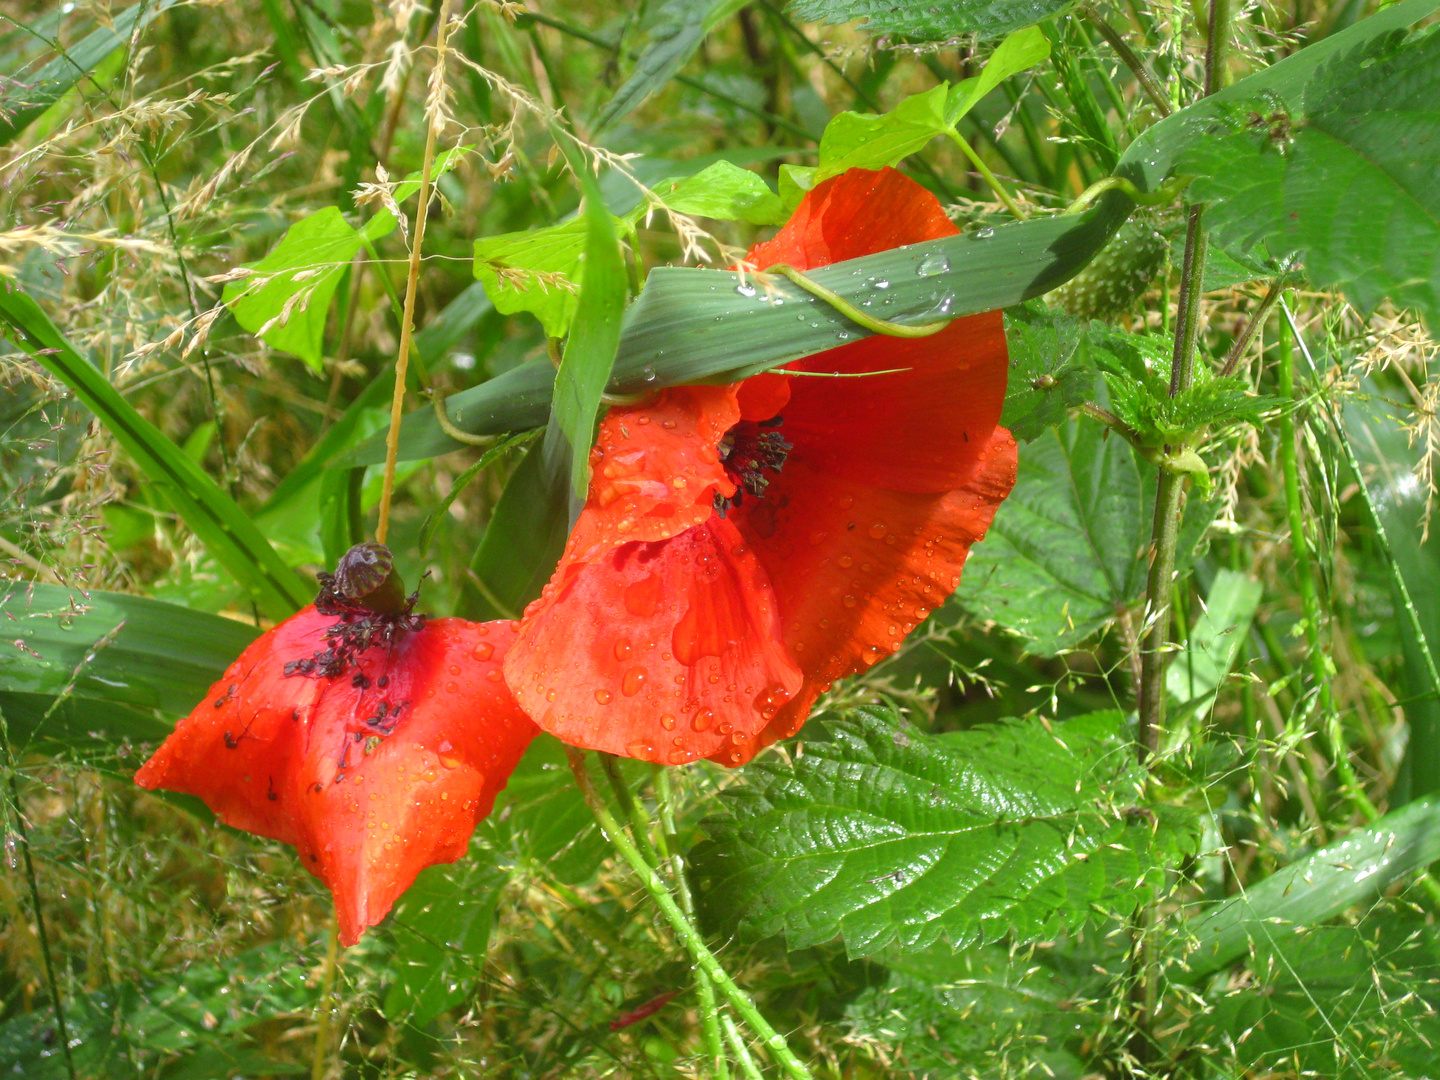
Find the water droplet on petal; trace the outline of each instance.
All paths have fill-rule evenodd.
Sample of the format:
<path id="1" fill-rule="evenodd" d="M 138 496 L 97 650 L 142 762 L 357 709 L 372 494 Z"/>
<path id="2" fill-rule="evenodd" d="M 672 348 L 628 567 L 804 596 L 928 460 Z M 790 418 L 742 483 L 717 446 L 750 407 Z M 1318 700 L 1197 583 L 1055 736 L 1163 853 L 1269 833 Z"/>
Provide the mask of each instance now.
<path id="1" fill-rule="evenodd" d="M 868 530 L 871 537 L 877 539 L 881 539 L 886 535 L 887 527 L 883 522 L 875 522 Z"/>
<path id="2" fill-rule="evenodd" d="M 606 705 L 611 701 L 612 695 L 610 691 L 603 688 L 595 690 L 594 695 L 596 701 L 601 705 Z"/>
<path id="3" fill-rule="evenodd" d="M 669 731 L 675 729 L 677 721 L 675 715 L 667 713 L 660 716 L 660 723 L 663 729 Z"/>
<path id="4" fill-rule="evenodd" d="M 621 688 L 624 696 L 633 697 L 641 690 L 647 679 L 648 674 L 645 668 L 637 666 L 629 669 L 624 675 Z"/>
<path id="5" fill-rule="evenodd" d="M 694 715 L 691 722 L 693 729 L 697 732 L 703 732 L 709 729 L 715 723 L 715 713 L 710 708 L 700 708 Z"/>
<path id="6" fill-rule="evenodd" d="M 616 643 L 613 650 L 616 660 L 623 661 L 629 658 L 632 653 L 632 647 L 628 641 L 622 639 Z"/>
<path id="7" fill-rule="evenodd" d="M 492 643 L 486 642 L 478 643 L 472 652 L 472 657 L 477 661 L 483 662 L 489 660 L 494 652 L 494 647 Z"/>
<path id="8" fill-rule="evenodd" d="M 631 757 L 646 760 L 652 759 L 656 752 L 653 744 L 646 740 L 633 740 L 627 744 L 626 751 L 627 755 Z"/>

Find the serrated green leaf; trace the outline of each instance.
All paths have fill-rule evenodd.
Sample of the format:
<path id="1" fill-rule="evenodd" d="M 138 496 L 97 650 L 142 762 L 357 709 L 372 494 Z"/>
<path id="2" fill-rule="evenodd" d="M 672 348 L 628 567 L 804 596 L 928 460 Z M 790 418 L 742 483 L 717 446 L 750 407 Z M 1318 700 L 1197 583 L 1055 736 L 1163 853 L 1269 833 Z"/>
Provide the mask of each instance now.
<path id="1" fill-rule="evenodd" d="M 977 33 L 983 38 L 993 38 L 1050 17 L 1068 8 L 1072 0 L 937 0 L 933 3 L 898 3 L 893 0 L 793 0 L 789 8 L 798 18 L 832 24 L 864 19 L 861 28 L 873 35 L 893 33 L 923 41 L 944 41 L 959 35 Z"/>
<path id="2" fill-rule="evenodd" d="M 0 616 L 13 647 L 0 651 L 0 691 L 52 695 L 71 693 L 83 698 L 177 715 L 186 715 L 260 631 L 251 625 L 147 598 L 95 590 L 85 593 L 52 585 L 0 582 Z"/>
<path id="3" fill-rule="evenodd" d="M 713 918 L 740 923 L 757 935 L 784 933 L 792 950 L 842 935 L 850 955 L 870 955 L 888 946 L 911 952 L 945 940 L 958 947 L 1010 934 L 1022 942 L 1084 922 L 1093 909 L 1128 912 L 1142 893 L 1158 846 L 1175 843 L 1177 834 L 1127 814 L 1145 781 L 1117 714 L 1092 714 L 1047 728 L 1035 722 L 1008 722 L 936 737 L 906 728 L 891 708 L 867 707 L 808 729 L 804 753 L 787 766 L 768 759 L 747 769 L 747 783 L 729 788 L 722 797 L 728 814 L 703 824 L 711 839 L 692 854 L 701 898 Z"/>
<path id="4" fill-rule="evenodd" d="M 1070 409 L 1090 398 L 1096 374 L 1085 362 L 1079 348 L 1082 338 L 1079 322 L 1062 311 L 1047 307 L 1043 301 L 1035 300 L 1005 310 L 1005 329 L 1009 354 L 1009 379 L 1001 423 L 1018 439 L 1028 443 L 1065 420 Z"/>
<path id="5" fill-rule="evenodd" d="M 727 161 L 718 161 L 696 174 L 685 178 L 661 182 L 652 189 L 673 209 L 682 213 L 724 220 L 738 220 L 757 225 L 779 224 L 784 221 L 786 214 L 779 198 L 758 174 Z"/>
<path id="6" fill-rule="evenodd" d="M 310 601 L 311 589 L 285 564 L 247 514 L 154 425 L 144 418 L 109 382 L 99 370 L 76 352 L 33 299 L 8 283 L 0 285 L 0 319 L 6 335 L 72 391 L 97 416 L 215 558 L 272 618 L 283 618 Z"/>
<path id="7" fill-rule="evenodd" d="M 1026 637 L 1028 650 L 1043 655 L 1060 653 L 1110 625 L 1120 613 L 1135 607 L 1144 592 L 1154 504 L 1155 467 L 1138 458 L 1126 441 L 1108 435 L 1097 423 L 1070 421 L 1037 437 L 1021 454 L 1016 485 L 998 513 L 984 541 L 971 551 L 957 596 L 966 609 Z M 1193 556 L 1214 508 L 1192 494 L 1188 501 L 1179 548 L 1185 558 Z"/>
<path id="8" fill-rule="evenodd" d="M 1338 286 L 1364 312 L 1386 297 L 1403 306 L 1418 308 L 1433 325 L 1440 320 L 1440 36 L 1427 32 L 1407 42 L 1403 31 L 1395 31 L 1328 61 L 1304 88 L 1304 112 L 1293 115 L 1262 98 L 1233 105 L 1228 115 L 1178 159 L 1177 168 L 1198 175 L 1187 195 L 1210 206 L 1206 221 L 1219 240 L 1245 248 L 1262 239 L 1274 250 L 1299 252 L 1309 279 L 1319 286 Z"/>

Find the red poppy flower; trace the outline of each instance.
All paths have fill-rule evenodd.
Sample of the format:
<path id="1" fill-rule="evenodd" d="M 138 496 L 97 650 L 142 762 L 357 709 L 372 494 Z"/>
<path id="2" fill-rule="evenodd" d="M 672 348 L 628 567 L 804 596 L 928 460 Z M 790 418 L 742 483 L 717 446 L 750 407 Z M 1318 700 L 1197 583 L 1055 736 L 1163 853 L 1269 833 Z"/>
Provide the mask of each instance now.
<path id="1" fill-rule="evenodd" d="M 648 404 L 611 410 L 599 429 L 589 497 L 552 581 L 528 609 L 504 669 L 518 702 L 542 728 L 575 745 L 672 765 L 706 757 L 730 766 L 747 762 L 760 747 L 798 731 L 818 695 L 838 678 L 863 671 L 888 654 L 955 589 L 969 546 L 982 537 L 1015 479 L 1014 439 L 998 425 L 1008 365 L 1001 313 L 964 317 L 926 338 L 868 337 L 733 385 L 672 387 Z M 777 237 L 752 249 L 747 259 L 760 268 L 786 262 L 802 270 L 956 233 L 934 197 L 896 171 L 852 170 L 815 187 Z M 803 373 L 890 372 L 859 378 L 806 377 Z"/>
<path id="2" fill-rule="evenodd" d="M 411 604 L 384 603 L 378 611 L 355 601 L 356 592 L 322 574 L 322 592 L 315 603 L 254 641 L 136 775 L 138 785 L 196 794 L 228 825 L 295 846 L 306 867 L 333 891 L 342 944 L 355 944 L 364 929 L 379 922 L 423 868 L 462 857 L 475 826 L 488 813 L 536 730 L 518 708 L 503 681 L 500 664 L 515 635 L 511 622 L 477 624 L 454 618 L 429 619 L 411 614 Z"/>

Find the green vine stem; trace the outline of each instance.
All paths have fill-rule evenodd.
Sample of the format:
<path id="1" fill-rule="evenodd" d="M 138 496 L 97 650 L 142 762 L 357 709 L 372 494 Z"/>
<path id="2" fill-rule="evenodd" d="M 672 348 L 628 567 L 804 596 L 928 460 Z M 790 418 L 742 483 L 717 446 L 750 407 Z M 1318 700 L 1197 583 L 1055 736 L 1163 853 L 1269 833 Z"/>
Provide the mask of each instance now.
<path id="1" fill-rule="evenodd" d="M 1078 214 L 1090 208 L 1101 195 L 1112 190 L 1118 190 L 1137 205 L 1148 206 L 1158 206 L 1171 204 L 1195 179 L 1191 176 L 1175 176 L 1160 185 L 1152 192 L 1144 192 L 1131 181 L 1121 176 L 1107 176 L 1091 184 L 1062 212 L 1062 216 Z"/>
<path id="2" fill-rule="evenodd" d="M 695 908 L 682 856 L 677 845 L 672 851 L 671 842 L 677 835 L 669 770 L 656 764 L 651 769 L 661 827 L 656 843 L 662 859 L 668 862 L 677 900 L 682 911 L 691 922 L 695 922 Z M 710 1075 L 716 1080 L 728 1080 L 728 1065 L 714 985 L 703 968 L 698 965 L 694 967 L 702 1035 L 710 1065 Z"/>
<path id="3" fill-rule="evenodd" d="M 762 273 L 782 275 L 807 292 L 824 301 L 854 322 L 873 332 L 890 336 L 906 338 L 918 338 L 930 336 L 944 329 L 952 320 L 948 319 L 920 324 L 901 324 L 878 318 L 863 311 L 831 290 L 819 284 L 791 265 L 780 262 L 768 268 Z"/>
<path id="4" fill-rule="evenodd" d="M 583 752 L 567 746 L 566 752 L 579 789 L 606 837 L 640 879 L 649 894 L 689 952 L 696 966 L 702 969 L 739 1015 L 761 1039 L 787 1076 L 794 1080 L 813 1080 L 810 1070 L 790 1049 L 784 1037 L 774 1030 L 747 993 L 735 983 L 705 943 L 693 921 L 686 916 L 654 869 L 630 840 L 592 784 Z"/>
<path id="5" fill-rule="evenodd" d="M 1029 215 L 1013 198 L 985 164 L 978 154 L 962 136 L 952 127 L 946 132 L 980 174 L 1009 212 L 1018 220 L 1027 220 Z"/>

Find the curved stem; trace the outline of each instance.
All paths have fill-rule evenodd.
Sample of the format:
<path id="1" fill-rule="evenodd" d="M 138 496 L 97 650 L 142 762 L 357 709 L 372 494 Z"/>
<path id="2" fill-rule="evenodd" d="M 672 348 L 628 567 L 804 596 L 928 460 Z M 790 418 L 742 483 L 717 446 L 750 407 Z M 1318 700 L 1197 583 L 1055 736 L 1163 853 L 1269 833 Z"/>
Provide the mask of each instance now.
<path id="1" fill-rule="evenodd" d="M 1152 192 L 1141 191 L 1132 181 L 1120 176 L 1107 176 L 1090 185 L 1063 211 L 1061 215 L 1074 215 L 1090 208 L 1099 197 L 1107 191 L 1118 190 L 1138 205 L 1149 206 L 1166 205 L 1174 201 L 1193 180 L 1192 176 L 1176 176 L 1163 183 Z"/>
<path id="2" fill-rule="evenodd" d="M 567 746 L 566 751 L 579 789 L 606 837 L 638 876 L 649 894 L 689 952 L 697 966 L 702 968 L 740 1016 L 762 1040 L 790 1080 L 813 1080 L 810 1070 L 789 1048 L 787 1042 L 769 1023 L 759 1011 L 752 998 L 734 982 L 705 943 L 694 923 L 688 919 L 655 871 L 628 837 L 595 790 L 588 773 L 583 752 Z"/>
<path id="3" fill-rule="evenodd" d="M 411 342 L 421 254 L 431 195 L 438 117 L 427 102 L 427 128 L 413 242 L 411 249 L 389 426 L 386 442 L 386 453 L 376 531 L 376 542 L 384 544 L 387 535 L 398 450 L 400 428 Z M 432 74 L 430 97 L 438 106 L 439 92 L 443 89 L 450 0 L 441 0 L 438 17 L 435 69 Z"/>
<path id="4" fill-rule="evenodd" d="M 945 328 L 952 320 L 948 319 L 936 322 L 917 324 L 900 324 L 877 318 L 864 312 L 831 290 L 819 284 L 791 265 L 780 262 L 768 268 L 763 272 L 781 274 L 806 291 L 829 304 L 852 321 L 873 332 L 903 338 L 917 338 L 930 336 Z"/>
<path id="5" fill-rule="evenodd" d="M 1018 220 L 1027 220 L 1029 215 L 1012 197 L 985 164 L 978 154 L 956 130 L 952 128 L 946 132 L 966 156 L 1010 213 Z"/>

